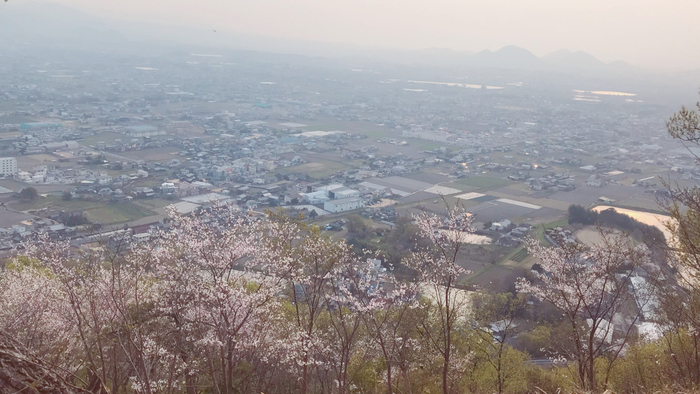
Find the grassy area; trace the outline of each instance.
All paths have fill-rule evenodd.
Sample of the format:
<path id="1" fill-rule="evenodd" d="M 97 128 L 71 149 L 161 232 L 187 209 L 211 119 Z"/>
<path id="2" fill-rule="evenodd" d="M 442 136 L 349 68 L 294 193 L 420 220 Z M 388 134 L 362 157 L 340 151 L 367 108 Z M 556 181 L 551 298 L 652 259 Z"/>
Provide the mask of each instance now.
<path id="1" fill-rule="evenodd" d="M 498 265 L 502 264 L 510 260 L 515 261 L 523 261 L 521 260 L 517 260 L 515 259 L 519 257 L 524 253 L 525 255 L 521 257 L 523 259 L 528 256 L 527 255 L 527 249 L 525 245 L 522 245 L 517 247 L 504 256 L 502 259 L 497 262 L 497 266 Z"/>
<path id="2" fill-rule="evenodd" d="M 11 208 L 22 211 L 37 210 L 45 208 L 50 209 L 56 209 L 70 211 L 83 211 L 101 206 L 104 204 L 97 202 L 90 202 L 77 200 L 63 201 L 60 196 L 48 196 L 44 198 L 38 198 L 31 202 L 26 202 L 18 201 L 10 203 Z"/>
<path id="3" fill-rule="evenodd" d="M 310 125 L 301 127 L 300 129 L 306 131 L 331 131 L 342 130 L 342 126 L 338 124 L 332 123 L 325 123 L 327 124 Z"/>
<path id="4" fill-rule="evenodd" d="M 389 137 L 393 137 L 389 130 L 373 130 L 371 131 L 366 131 L 362 133 L 366 135 L 370 138 L 377 139 Z"/>
<path id="5" fill-rule="evenodd" d="M 528 252 L 526 248 L 522 248 L 510 257 L 510 260 L 518 262 L 522 262 L 528 256 Z"/>
<path id="6" fill-rule="evenodd" d="M 548 223 L 535 227 L 535 236 L 541 244 L 545 245 L 549 245 L 549 244 L 544 237 L 545 229 L 560 227 L 562 227 L 568 224 L 568 218 L 564 218 L 559 220 Z M 508 261 L 513 261 L 518 263 L 522 263 L 530 256 L 525 245 L 521 245 L 510 252 L 500 260 L 497 264 L 502 264 Z"/>
<path id="7" fill-rule="evenodd" d="M 485 177 L 480 176 L 476 177 L 470 177 L 457 180 L 456 182 L 464 185 L 476 187 L 482 189 L 488 189 L 501 187 L 506 186 L 511 184 L 511 182 L 507 180 L 497 178 L 489 177 Z"/>
<path id="8" fill-rule="evenodd" d="M 133 186 L 136 187 L 159 187 L 162 185 L 163 181 L 163 177 L 159 176 L 159 174 L 158 173 L 154 173 L 154 175 L 147 178 L 142 178 L 135 181 L 134 180 Z"/>
<path id="9" fill-rule="evenodd" d="M 102 133 L 93 136 L 89 136 L 79 141 L 82 145 L 86 146 L 95 145 L 99 142 L 111 143 L 117 139 L 122 139 L 122 141 L 130 140 L 132 138 L 126 135 L 117 133 Z"/>
<path id="10" fill-rule="evenodd" d="M 115 177 L 120 175 L 129 173 L 129 171 L 125 170 L 113 170 L 108 168 L 103 164 L 85 164 L 84 167 L 88 168 L 88 169 L 109 175 Z M 107 161 L 108 160 L 112 157 L 107 157 Z M 114 161 L 115 160 L 110 160 L 110 162 Z"/>
<path id="11" fill-rule="evenodd" d="M 516 191 L 520 191 L 528 194 L 532 192 L 532 189 L 528 188 L 530 187 L 523 183 L 512 183 L 511 181 L 511 185 L 508 188 Z"/>
<path id="12" fill-rule="evenodd" d="M 89 220 L 106 225 L 119 224 L 139 219 L 148 216 L 153 215 L 153 212 L 138 206 L 132 203 L 125 202 L 125 203 L 108 204 L 86 211 L 85 213 Z"/>
<path id="13" fill-rule="evenodd" d="M 439 148 L 444 145 L 437 142 L 429 141 L 418 139 L 410 139 L 409 141 L 408 139 L 409 144 L 418 148 L 422 150 L 431 150 Z"/>
<path id="14" fill-rule="evenodd" d="M 544 237 L 546 229 L 561 227 L 568 225 L 568 217 L 551 222 L 536 227 L 536 237 L 540 243 L 545 245 L 549 245 L 549 243 Z"/>
<path id="15" fill-rule="evenodd" d="M 84 212 L 89 220 L 106 225 L 129 222 L 144 217 L 154 215 L 154 213 L 148 209 L 129 202 L 111 204 L 100 202 L 96 202 L 77 200 L 64 201 L 60 196 L 49 196 L 44 198 L 39 198 L 32 202 L 22 202 L 18 201 L 10 204 L 10 207 L 21 211 L 40 210 L 45 208 L 50 211 L 54 212 L 64 210 L 70 212 Z"/>
<path id="16" fill-rule="evenodd" d="M 323 178 L 331 175 L 339 171 L 352 168 L 353 162 L 350 161 L 346 162 L 339 162 L 324 160 L 323 161 L 307 163 L 298 166 L 277 168 L 273 171 L 284 175 L 291 173 L 301 172 L 307 174 L 313 178 Z"/>

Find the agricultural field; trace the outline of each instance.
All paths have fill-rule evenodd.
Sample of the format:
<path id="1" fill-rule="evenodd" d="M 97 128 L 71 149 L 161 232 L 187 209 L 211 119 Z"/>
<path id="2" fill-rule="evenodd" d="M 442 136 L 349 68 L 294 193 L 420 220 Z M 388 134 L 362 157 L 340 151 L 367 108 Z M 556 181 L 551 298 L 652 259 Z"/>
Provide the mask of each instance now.
<path id="1" fill-rule="evenodd" d="M 23 135 L 23 133 L 21 132 L 2 132 L 4 133 L 0 133 L 0 140 L 7 139 L 13 139 Z"/>
<path id="2" fill-rule="evenodd" d="M 37 154 L 35 155 L 26 155 L 16 157 L 18 165 L 20 170 L 29 170 L 33 167 L 50 163 L 54 163 L 58 161 L 58 157 L 52 155 L 46 154 Z"/>
<path id="3" fill-rule="evenodd" d="M 41 216 L 51 213 L 57 213 L 61 211 L 74 212 L 84 212 L 89 220 L 106 225 L 119 224 L 124 223 L 144 217 L 156 214 L 146 207 L 140 206 L 130 202 L 116 203 L 115 204 L 77 200 L 64 201 L 61 196 L 55 195 L 44 197 L 39 197 L 35 201 L 29 202 L 14 201 L 8 204 L 12 209 L 24 212 L 32 212 Z"/>
<path id="4" fill-rule="evenodd" d="M 105 204 L 95 208 L 85 211 L 87 218 L 91 221 L 107 225 L 120 224 L 139 219 L 144 217 L 153 215 L 153 212 L 129 202 L 123 202 L 125 203 Z"/>
<path id="5" fill-rule="evenodd" d="M 372 139 L 391 138 L 395 138 L 393 133 L 392 133 L 387 129 L 383 130 L 379 129 L 378 130 L 366 131 L 362 133 L 368 136 L 368 137 Z"/>
<path id="6" fill-rule="evenodd" d="M 348 161 L 344 163 L 326 160 L 319 161 L 315 161 L 291 167 L 279 167 L 272 172 L 284 175 L 291 173 L 302 172 L 307 174 L 314 179 L 323 178 L 331 175 L 339 171 L 350 169 Z"/>
<path id="7" fill-rule="evenodd" d="M 512 254 L 509 258 L 509 260 L 520 263 L 521 262 L 527 258 L 529 254 L 528 253 L 527 249 L 523 247 L 523 248 L 518 249 L 516 253 Z"/>
<path id="8" fill-rule="evenodd" d="M 17 201 L 13 201 L 8 204 L 11 208 L 22 212 L 41 210 L 43 209 L 48 210 L 82 211 L 104 205 L 99 202 L 94 202 L 75 200 L 66 201 L 62 200 L 61 196 L 55 195 L 44 197 L 40 197 L 33 201 L 29 202 Z"/>
<path id="9" fill-rule="evenodd" d="M 490 177 L 479 176 L 477 177 L 470 177 L 457 180 L 456 182 L 463 185 L 470 186 L 480 189 L 488 189 L 501 187 L 510 185 L 512 182 L 508 180 L 498 178 Z"/>
<path id="10" fill-rule="evenodd" d="M 431 150 L 439 148 L 443 146 L 445 146 L 444 145 L 438 142 L 422 140 L 420 139 L 406 139 L 406 141 L 410 145 L 415 147 L 421 150 Z"/>
<path id="11" fill-rule="evenodd" d="M 124 134 L 107 132 L 105 133 L 97 134 L 92 136 L 88 136 L 79 141 L 81 145 L 86 146 L 95 145 L 100 142 L 103 142 L 108 144 L 113 142 L 117 139 L 121 139 L 122 141 L 126 141 L 132 138 Z"/>
<path id="12" fill-rule="evenodd" d="M 147 162 L 162 162 L 165 164 L 174 159 L 178 159 L 182 161 L 185 158 L 178 156 L 179 149 L 176 147 L 165 147 L 159 148 L 146 149 L 134 151 L 120 152 L 119 155 L 134 160 L 143 160 Z M 108 157 L 109 160 L 113 160 L 113 157 Z"/>
<path id="13" fill-rule="evenodd" d="M 131 185 L 134 187 L 160 187 L 164 181 L 164 176 L 162 176 L 157 173 L 149 174 L 149 177 L 145 178 L 141 178 L 134 181 Z"/>

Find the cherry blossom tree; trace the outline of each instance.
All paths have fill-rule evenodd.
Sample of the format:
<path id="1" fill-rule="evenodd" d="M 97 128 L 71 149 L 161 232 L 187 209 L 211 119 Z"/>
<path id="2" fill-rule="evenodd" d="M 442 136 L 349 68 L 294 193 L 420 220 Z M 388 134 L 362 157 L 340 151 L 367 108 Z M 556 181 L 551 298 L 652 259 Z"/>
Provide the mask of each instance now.
<path id="1" fill-rule="evenodd" d="M 163 362 L 157 345 L 152 345 L 149 352 L 145 345 L 146 337 L 140 334 L 139 340 L 121 341 L 126 336 L 133 339 L 135 333 L 143 334 L 142 329 L 149 333 L 163 331 L 152 324 L 143 324 L 142 311 L 137 299 L 131 297 L 140 295 L 144 288 L 140 277 L 144 271 L 132 268 L 124 269 L 115 261 L 106 259 L 101 252 L 85 252 L 78 256 L 67 241 L 53 241 L 45 234 L 40 234 L 37 238 L 24 243 L 23 256 L 15 257 L 14 264 L 20 267 L 20 275 L 9 274 L 2 283 L 10 292 L 3 292 L 2 302 L 6 305 L 21 299 L 19 294 L 11 292 L 19 284 L 28 279 L 25 274 L 33 274 L 36 281 L 42 281 L 44 288 L 38 295 L 49 289 L 53 297 L 40 301 L 36 298 L 31 301 L 45 304 L 32 307 L 50 313 L 49 323 L 53 330 L 40 325 L 47 333 L 60 332 L 55 338 L 70 338 L 70 340 L 52 344 L 62 353 L 61 361 L 53 364 L 55 368 L 74 377 L 90 390 L 106 390 L 109 383 L 114 392 L 127 385 L 141 386 L 152 375 L 162 371 Z M 79 375 L 87 375 L 87 380 L 80 379 Z M 148 374 L 138 372 L 149 370 Z"/>
<path id="2" fill-rule="evenodd" d="M 180 215 L 172 209 L 169 213 L 173 221 L 171 230 L 155 234 L 156 240 L 135 251 L 130 258 L 136 261 L 148 261 L 157 280 L 158 302 L 157 311 L 170 318 L 174 328 L 172 332 L 175 349 L 170 350 L 177 355 L 182 366 L 188 392 L 197 393 L 196 376 L 203 373 L 209 376 L 210 382 L 220 393 L 240 392 L 240 388 L 253 373 L 239 371 L 243 362 L 249 367 L 267 358 L 270 347 L 264 331 L 271 329 L 275 316 L 279 306 L 276 295 L 280 290 L 280 279 L 253 271 L 260 261 L 256 259 L 259 225 L 240 213 L 236 208 L 218 204 L 209 211 L 190 216 Z"/>
<path id="3" fill-rule="evenodd" d="M 357 276 L 365 283 L 356 284 L 355 288 L 364 288 L 368 290 L 358 292 L 355 300 L 356 308 L 361 315 L 366 330 L 372 345 L 376 346 L 378 352 L 386 364 L 386 379 L 387 393 L 392 394 L 394 390 L 394 364 L 400 364 L 406 352 L 419 350 L 419 343 L 415 338 L 415 329 L 407 324 L 409 316 L 414 309 L 419 307 L 418 300 L 419 289 L 416 282 L 407 282 L 398 280 L 390 271 L 382 275 L 363 277 Z M 366 278 L 371 278 L 368 283 Z"/>
<path id="4" fill-rule="evenodd" d="M 15 259 L 7 265 L 6 269 L 0 273 L 0 331 L 11 334 L 18 342 L 51 365 L 67 372 L 77 361 L 68 355 L 78 344 L 75 328 L 64 318 L 70 314 L 67 301 L 60 285 L 51 271 L 35 260 L 23 257 Z"/>
<path id="5" fill-rule="evenodd" d="M 596 375 L 596 359 L 605 354 L 611 360 L 605 374 L 605 386 L 612 365 L 629 340 L 634 323 L 641 317 L 641 308 L 632 313 L 632 321 L 626 323 L 619 334 L 614 333 L 614 323 L 622 313 L 627 312 L 636 299 L 638 305 L 644 305 L 648 300 L 648 294 L 639 294 L 631 290 L 631 280 L 634 268 L 646 264 L 649 259 L 648 248 L 631 248 L 629 239 L 624 235 L 601 231 L 601 242 L 589 248 L 578 245 L 562 247 L 544 247 L 535 240 L 530 240 L 529 252 L 540 261 L 544 273 L 537 275 L 537 280 L 532 282 L 520 277 L 516 285 L 519 292 L 529 293 L 540 300 L 551 303 L 562 312 L 568 324 L 573 347 L 560 356 L 576 362 L 579 383 L 584 390 L 595 390 L 599 387 Z"/>
<path id="6" fill-rule="evenodd" d="M 261 248 L 262 257 L 261 264 L 267 272 L 274 276 L 283 278 L 287 281 L 286 294 L 290 302 L 289 315 L 294 331 L 289 330 L 293 341 L 289 349 L 290 355 L 294 355 L 291 365 L 293 369 L 297 369 L 300 376 L 300 393 L 308 393 L 312 372 L 319 368 L 326 369 L 330 366 L 323 360 L 329 353 L 328 341 L 324 341 L 320 322 L 322 318 L 329 319 L 329 309 L 334 308 L 342 309 L 332 297 L 335 280 L 338 281 L 344 267 L 352 264 L 352 256 L 345 242 L 338 242 L 322 235 L 316 226 L 307 227 L 301 224 L 287 220 L 278 220 L 268 224 L 266 242 Z M 342 311 L 336 312 L 336 329 L 351 330 L 346 335 L 351 335 L 357 330 L 347 327 L 349 316 Z M 347 358 L 347 348 L 343 354 L 337 355 L 342 358 Z M 344 343 L 345 348 L 350 344 Z M 347 364 L 339 368 L 346 368 Z"/>
<path id="7" fill-rule="evenodd" d="M 468 272 L 459 265 L 458 258 L 460 252 L 468 242 L 475 229 L 471 226 L 475 216 L 467 211 L 460 205 L 451 206 L 443 199 L 448 211 L 443 217 L 424 210 L 413 216 L 414 220 L 422 235 L 432 241 L 432 248 L 420 250 L 407 258 L 404 263 L 418 273 L 418 281 L 423 285 L 422 290 L 430 294 L 430 298 L 434 303 L 438 329 L 434 330 L 427 327 L 424 331 L 429 341 L 442 358 L 442 394 L 450 394 L 456 390 L 466 363 L 463 356 L 453 358 L 455 351 L 453 337 L 460 324 L 466 322 L 470 303 L 463 290 L 458 287 L 460 278 Z"/>

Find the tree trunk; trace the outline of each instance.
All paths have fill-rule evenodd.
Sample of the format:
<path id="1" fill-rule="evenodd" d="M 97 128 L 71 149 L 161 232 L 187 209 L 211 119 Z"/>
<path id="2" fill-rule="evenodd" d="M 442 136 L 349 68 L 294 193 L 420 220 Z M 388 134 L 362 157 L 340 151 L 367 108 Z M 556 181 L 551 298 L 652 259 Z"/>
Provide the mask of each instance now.
<path id="1" fill-rule="evenodd" d="M 393 394 L 392 383 L 392 371 L 391 362 L 387 361 L 387 394 Z"/>
<path id="2" fill-rule="evenodd" d="M 82 389 L 73 386 L 64 380 L 61 376 L 40 360 L 32 355 L 8 334 L 0 332 L 0 394 L 14 394 L 18 393 L 27 394 L 65 394 L 90 393 Z M 103 389 L 104 386 L 100 384 L 98 388 Z"/>

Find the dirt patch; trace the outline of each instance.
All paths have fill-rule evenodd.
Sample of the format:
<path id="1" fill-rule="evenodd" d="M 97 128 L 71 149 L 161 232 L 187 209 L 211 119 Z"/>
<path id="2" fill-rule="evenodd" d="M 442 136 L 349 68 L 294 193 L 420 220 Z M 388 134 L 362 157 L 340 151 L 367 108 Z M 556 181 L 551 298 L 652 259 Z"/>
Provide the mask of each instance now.
<path id="1" fill-rule="evenodd" d="M 575 237 L 581 242 L 590 247 L 599 244 L 602 240 L 602 236 L 595 227 L 588 226 L 579 230 L 574 233 Z"/>

